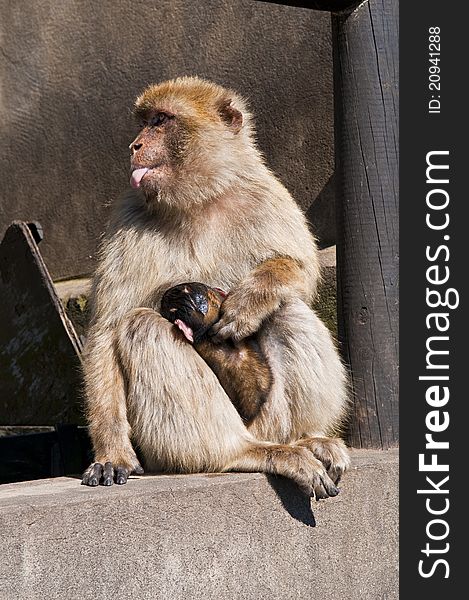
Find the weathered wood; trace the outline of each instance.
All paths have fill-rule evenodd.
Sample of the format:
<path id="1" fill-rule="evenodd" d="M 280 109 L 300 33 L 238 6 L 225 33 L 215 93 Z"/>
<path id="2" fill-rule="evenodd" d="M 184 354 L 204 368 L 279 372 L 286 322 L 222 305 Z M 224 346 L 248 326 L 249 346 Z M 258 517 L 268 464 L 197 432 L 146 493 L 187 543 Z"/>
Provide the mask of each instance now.
<path id="1" fill-rule="evenodd" d="M 388 448 L 397 445 L 398 441 L 398 116 L 398 0 L 372 0 L 363 4 L 350 15 L 333 16 L 337 199 L 336 209 L 338 222 L 337 243 L 339 334 L 346 362 L 350 365 L 353 391 L 353 406 L 349 434 L 350 445 L 357 447 Z"/>
<path id="2" fill-rule="evenodd" d="M 277 0 L 261 0 L 270 3 L 302 8 L 307 8 L 322 11 L 337 13 L 352 10 L 364 0 L 302 0 L 304 1 L 298 0 L 283 1 Z"/>
<path id="3" fill-rule="evenodd" d="M 55 431 L 11 436 L 0 438 L 0 452 L 2 459 L 0 463 L 0 484 L 59 476 L 63 475 L 60 460 L 60 449 Z"/>
<path id="4" fill-rule="evenodd" d="M 80 357 L 81 344 L 58 298 L 49 274 L 38 249 L 34 236 L 39 240 L 41 236 L 40 228 L 37 224 L 29 228 L 27 224 L 17 221 L 9 227 L 0 246 L 0 295 L 2 303 L 0 314 L 0 425 L 50 425 L 60 423 L 80 423 L 83 419 L 79 402 L 80 386 Z"/>
<path id="5" fill-rule="evenodd" d="M 58 427 L 54 430 L 38 433 L 27 433 L 0 437 L 0 484 L 68 475 L 69 476 L 80 475 L 92 460 L 92 450 L 87 428 L 69 425 Z"/>
<path id="6" fill-rule="evenodd" d="M 61 466 L 64 475 L 81 475 L 87 466 L 92 462 L 94 457 L 87 427 L 78 427 L 74 425 L 59 425 L 55 427 L 60 451 Z"/>

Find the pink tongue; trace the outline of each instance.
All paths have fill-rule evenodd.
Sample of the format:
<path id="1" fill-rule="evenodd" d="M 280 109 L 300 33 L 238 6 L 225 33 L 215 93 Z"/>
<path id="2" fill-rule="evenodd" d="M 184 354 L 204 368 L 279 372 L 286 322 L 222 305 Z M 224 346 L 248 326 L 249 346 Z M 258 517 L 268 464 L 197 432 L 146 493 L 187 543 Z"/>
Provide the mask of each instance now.
<path id="1" fill-rule="evenodd" d="M 191 328 L 187 326 L 184 322 L 179 319 L 176 319 L 174 323 L 183 333 L 187 339 L 191 342 L 193 342 L 193 332 Z"/>
<path id="2" fill-rule="evenodd" d="M 133 171 L 131 176 L 130 183 L 133 188 L 138 188 L 140 187 L 140 183 L 144 175 L 148 172 L 149 168 L 141 168 Z"/>

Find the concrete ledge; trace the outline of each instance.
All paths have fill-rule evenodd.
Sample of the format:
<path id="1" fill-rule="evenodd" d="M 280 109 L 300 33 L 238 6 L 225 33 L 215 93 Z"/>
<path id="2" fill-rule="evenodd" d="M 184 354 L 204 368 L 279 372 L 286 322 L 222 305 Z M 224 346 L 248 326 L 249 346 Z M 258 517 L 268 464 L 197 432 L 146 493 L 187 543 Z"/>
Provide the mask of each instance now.
<path id="1" fill-rule="evenodd" d="M 353 451 L 353 466 L 343 479 L 339 497 L 311 504 L 289 481 L 260 474 L 231 474 L 134 477 L 126 486 L 107 488 L 84 488 L 76 479 L 60 478 L 0 486 L 0 529 L 2 533 L 0 571 L 1 599 L 138 599 L 275 599 L 310 598 L 356 600 L 398 599 L 398 455 L 396 450 L 386 451 Z"/>

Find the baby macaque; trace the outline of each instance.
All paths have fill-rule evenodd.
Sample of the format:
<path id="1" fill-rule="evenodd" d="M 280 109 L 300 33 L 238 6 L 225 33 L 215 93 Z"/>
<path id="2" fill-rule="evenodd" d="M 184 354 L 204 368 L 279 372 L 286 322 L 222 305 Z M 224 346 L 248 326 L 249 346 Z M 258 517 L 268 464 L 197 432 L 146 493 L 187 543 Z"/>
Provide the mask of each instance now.
<path id="1" fill-rule="evenodd" d="M 250 423 L 266 400 L 272 384 L 272 374 L 266 358 L 254 334 L 238 342 L 229 339 L 215 342 L 209 334 L 209 329 L 221 318 L 220 309 L 226 293 L 219 289 L 209 287 L 202 283 L 192 282 L 175 286 L 166 291 L 161 300 L 161 315 L 173 323 L 180 329 L 188 341 L 192 343 L 199 354 L 215 373 L 225 391 L 238 411 L 244 422 Z"/>

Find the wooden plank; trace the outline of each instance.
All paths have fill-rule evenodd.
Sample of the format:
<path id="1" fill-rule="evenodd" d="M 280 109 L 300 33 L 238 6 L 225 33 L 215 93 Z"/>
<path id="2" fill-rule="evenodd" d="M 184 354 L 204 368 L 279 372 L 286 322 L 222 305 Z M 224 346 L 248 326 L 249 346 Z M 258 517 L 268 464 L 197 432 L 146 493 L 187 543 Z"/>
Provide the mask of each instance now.
<path id="1" fill-rule="evenodd" d="M 91 444 L 86 428 L 69 425 L 58 427 L 54 430 L 40 433 L 29 433 L 0 437 L 0 484 L 62 476 L 79 476 L 92 460 Z"/>
<path id="2" fill-rule="evenodd" d="M 81 344 L 57 295 L 34 238 L 40 239 L 40 228 L 35 225 L 29 227 L 25 222 L 16 221 L 9 227 L 0 246 L 0 295 L 2 306 L 0 313 L 0 425 L 51 425 L 59 423 L 79 423 L 83 421 L 79 398 L 80 380 L 80 360 Z"/>
<path id="3" fill-rule="evenodd" d="M 56 432 L 52 432 L 10 436 L 0 438 L 0 454 L 2 458 L 0 462 L 0 484 L 59 476 L 63 475 L 60 459 L 60 449 Z"/>
<path id="4" fill-rule="evenodd" d="M 291 1 L 285 0 L 284 1 L 278 0 L 262 0 L 260 1 L 276 4 L 294 7 L 311 9 L 336 13 L 352 10 L 366 0 L 289 0 Z"/>
<path id="5" fill-rule="evenodd" d="M 339 335 L 346 362 L 350 365 L 354 401 L 348 441 L 355 447 L 389 448 L 399 443 L 398 407 L 398 169 L 398 0 L 372 0 L 360 6 L 352 15 L 333 16 L 337 200 L 336 212 L 338 221 L 337 244 Z"/>

